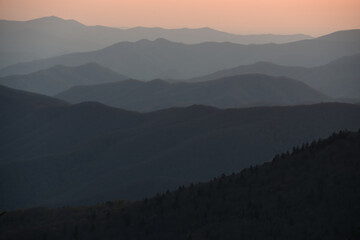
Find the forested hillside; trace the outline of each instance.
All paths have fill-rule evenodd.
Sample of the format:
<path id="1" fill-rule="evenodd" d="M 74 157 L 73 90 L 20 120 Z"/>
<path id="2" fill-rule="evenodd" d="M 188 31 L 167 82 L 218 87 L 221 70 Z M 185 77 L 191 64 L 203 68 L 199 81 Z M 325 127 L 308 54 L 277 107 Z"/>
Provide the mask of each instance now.
<path id="1" fill-rule="evenodd" d="M 277 239 L 328 239 L 358 239 L 360 235 L 360 222 L 358 217 L 360 213 L 360 187 L 360 132 L 350 132 L 342 131 L 324 140 L 314 141 L 295 148 L 290 152 L 278 155 L 270 162 L 245 169 L 238 173 L 227 176 L 223 175 L 206 183 L 192 184 L 186 187 L 181 186 L 176 191 L 159 194 L 152 198 L 135 202 L 113 201 L 88 207 L 49 209 L 41 208 L 9 212 L 0 218 L 0 238 L 6 239 L 158 239 Z"/>

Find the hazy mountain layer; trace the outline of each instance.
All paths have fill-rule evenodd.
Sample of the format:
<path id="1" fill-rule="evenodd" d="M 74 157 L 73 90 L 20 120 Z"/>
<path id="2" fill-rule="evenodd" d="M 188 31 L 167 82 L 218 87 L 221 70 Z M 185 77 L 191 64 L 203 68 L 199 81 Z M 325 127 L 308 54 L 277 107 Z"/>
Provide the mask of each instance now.
<path id="1" fill-rule="evenodd" d="M 88 85 L 119 81 L 127 79 L 126 77 L 99 65 L 95 63 L 88 63 L 83 65 L 74 67 L 69 67 L 62 65 L 55 66 L 46 70 L 42 70 L 25 75 L 14 75 L 0 78 L 0 84 L 6 86 L 17 89 L 53 96 L 71 87 L 78 85 Z"/>
<path id="2" fill-rule="evenodd" d="M 283 64 L 303 66 L 313 66 L 327 63 L 337 58 L 358 53 L 360 52 L 360 40 L 356 37 L 340 41 L 329 40 L 325 37 L 314 39 L 282 44 L 248 45 L 242 45 L 231 43 L 205 43 L 189 45 L 180 43 L 176 43 L 163 39 L 159 39 L 154 41 L 144 40 L 136 42 L 121 42 L 97 51 L 81 53 L 75 53 L 62 56 L 18 64 L 7 67 L 0 71 L 0 76 L 5 76 L 15 74 L 24 74 L 48 68 L 60 64 L 71 66 L 81 65 L 90 62 L 95 62 L 127 76 L 136 79 L 145 80 L 175 78 L 179 79 L 190 78 L 207 74 L 216 71 L 237 66 L 240 64 L 251 64 L 260 61 L 268 61 L 279 64 Z M 340 35 L 352 36 L 357 34 L 347 34 L 348 32 L 342 32 Z M 360 30 L 352 30 L 351 32 L 360 32 Z"/>
<path id="3" fill-rule="evenodd" d="M 143 39 L 154 40 L 158 38 L 164 38 L 175 42 L 192 43 L 199 43 L 207 41 L 216 42 L 230 42 L 246 44 L 283 43 L 313 38 L 304 34 L 288 35 L 274 35 L 270 34 L 258 35 L 239 35 L 222 32 L 210 28 L 190 29 L 174 29 L 148 28 L 140 27 L 128 29 L 120 29 L 101 26 L 87 26 L 73 20 L 66 20 L 55 17 L 46 17 L 27 21 L 12 21 L 0 20 L 0 67 L 27 61 L 75 52 L 91 51 L 100 49 L 121 41 L 129 41 L 133 42 Z"/>
<path id="4" fill-rule="evenodd" d="M 95 103 L 86 103 L 68 106 L 56 100 L 52 103 L 46 97 L 43 104 L 39 103 L 39 98 L 37 94 L 33 103 L 28 93 L 2 87 L 0 111 L 6 114 L 8 120 L 0 126 L 0 206 L 5 209 L 10 209 L 44 205 L 60 206 L 71 204 L 86 204 L 118 198 L 137 199 L 153 195 L 157 192 L 175 188 L 180 185 L 196 181 L 204 181 L 223 173 L 230 173 L 251 165 L 269 160 L 277 153 L 318 137 L 323 137 L 341 129 L 360 129 L 360 106 L 356 105 L 334 103 L 292 107 L 272 107 L 220 110 L 212 107 L 196 106 L 185 108 L 174 108 L 145 114 L 141 114 L 108 107 Z M 20 104 L 25 95 L 27 106 L 35 105 L 32 111 L 23 111 Z M 41 108 L 37 105 L 48 105 Z M 9 112 L 9 106 L 13 106 Z"/>
<path id="5" fill-rule="evenodd" d="M 279 65 L 267 62 L 260 62 L 252 65 L 240 66 L 230 69 L 222 70 L 202 77 L 186 80 L 190 82 L 199 82 L 206 81 L 243 74 L 260 73 L 275 76 L 285 76 L 299 80 L 320 91 L 330 96 L 337 98 L 360 98 L 360 54 L 344 57 L 331 62 L 325 65 L 311 68 L 287 66 Z"/>
<path id="6" fill-rule="evenodd" d="M 213 179 L 209 182 L 179 188 L 173 192 L 167 192 L 145 200 L 131 203 L 116 201 L 89 207 L 50 209 L 41 208 L 10 212 L 0 218 L 0 238 L 5 239 L 41 239 L 46 237 L 52 239 L 115 239 L 119 236 L 128 239 L 226 239 L 251 239 L 255 240 L 272 239 L 284 240 L 321 239 L 360 239 L 360 231 L 358 223 L 360 194 L 359 188 L 360 180 L 360 133 L 341 132 L 333 135 L 327 139 L 294 148 L 292 154 L 286 153 L 275 157 L 272 162 L 242 170 L 240 173 Z M 119 181 L 112 184 L 121 184 Z"/>
<path id="7" fill-rule="evenodd" d="M 158 80 L 147 82 L 132 80 L 106 84 L 87 86 L 80 86 L 74 87 L 56 96 L 70 103 L 78 103 L 88 101 L 96 101 L 107 105 L 130 110 L 143 112 L 173 107 L 180 107 L 189 106 L 195 104 L 200 104 L 224 108 L 254 106 L 297 105 L 308 103 L 330 102 L 332 99 L 312 89 L 303 83 L 284 77 L 272 77 L 264 75 L 253 74 L 247 75 L 236 76 L 200 83 L 169 83 L 164 81 Z"/>

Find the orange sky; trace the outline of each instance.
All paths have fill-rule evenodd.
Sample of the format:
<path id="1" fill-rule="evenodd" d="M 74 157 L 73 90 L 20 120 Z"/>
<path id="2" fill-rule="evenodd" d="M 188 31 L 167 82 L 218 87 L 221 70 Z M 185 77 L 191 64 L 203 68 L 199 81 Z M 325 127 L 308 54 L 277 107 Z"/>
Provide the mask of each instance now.
<path id="1" fill-rule="evenodd" d="M 0 18 L 12 20 L 27 20 L 52 15 L 68 19 L 75 19 L 87 25 L 102 25 L 120 27 L 146 26 L 151 27 L 156 26 L 168 28 L 176 28 L 187 27 L 194 28 L 206 26 L 230 32 L 246 34 L 261 33 L 275 33 L 279 34 L 298 33 L 304 33 L 316 36 L 342 29 L 360 28 L 360 0 L 140 0 L 9 0 L 0 0 Z"/>

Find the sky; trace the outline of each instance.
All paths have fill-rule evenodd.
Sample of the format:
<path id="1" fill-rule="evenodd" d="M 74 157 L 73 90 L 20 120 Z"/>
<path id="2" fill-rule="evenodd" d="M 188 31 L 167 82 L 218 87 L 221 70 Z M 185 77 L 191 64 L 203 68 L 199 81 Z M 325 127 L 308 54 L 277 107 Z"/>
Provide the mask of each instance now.
<path id="1" fill-rule="evenodd" d="M 10 20 L 28 20 L 48 16 L 56 16 L 66 19 L 73 19 L 88 25 L 100 25 L 116 27 L 132 27 L 141 26 L 150 27 L 181 28 L 185 27 L 190 28 L 209 27 L 229 32 L 241 34 L 259 34 L 263 33 L 286 34 L 302 33 L 317 36 L 343 29 L 349 29 L 360 28 L 360 0 L 0 0 L 0 18 Z"/>

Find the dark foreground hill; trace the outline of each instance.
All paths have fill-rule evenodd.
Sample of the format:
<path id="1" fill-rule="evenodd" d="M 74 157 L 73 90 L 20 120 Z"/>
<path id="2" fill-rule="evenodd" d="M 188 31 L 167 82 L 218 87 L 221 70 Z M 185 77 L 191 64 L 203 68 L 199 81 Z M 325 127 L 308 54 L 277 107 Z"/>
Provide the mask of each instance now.
<path id="1" fill-rule="evenodd" d="M 360 188 L 360 132 L 341 132 L 326 139 L 294 148 L 291 154 L 287 153 L 275 156 L 272 162 L 242 170 L 240 173 L 213 179 L 209 182 L 182 187 L 175 191 L 157 195 L 152 198 L 136 202 L 116 201 L 89 207 L 50 209 L 40 208 L 10 212 L 0 217 L 0 235 L 2 239 L 127 239 L 157 239 L 194 239 L 251 239 L 255 240 L 274 239 L 278 240 L 353 239 L 360 239 Z"/>
<path id="2" fill-rule="evenodd" d="M 83 65 L 74 67 L 69 67 L 62 65 L 58 65 L 45 70 L 41 70 L 36 72 L 24 75 L 14 75 L 0 78 L 0 84 L 8 87 L 52 96 L 66 90 L 71 87 L 78 85 L 86 85 L 97 84 L 120 81 L 128 78 L 126 77 L 99 65 L 95 63 L 88 63 Z"/>
<path id="3" fill-rule="evenodd" d="M 360 129 L 360 105 L 332 103 L 291 107 L 266 107 L 222 110 L 210 107 L 196 105 L 185 108 L 175 108 L 143 114 L 113 108 L 97 103 L 85 103 L 74 105 L 51 106 L 24 111 L 15 105 L 13 101 L 20 101 L 25 92 L 4 89 L 0 112 L 7 117 L 7 124 L 1 124 L 0 132 L 0 206 L 6 210 L 34 206 L 59 206 L 71 204 L 88 204 L 111 199 L 140 199 L 168 189 L 174 189 L 180 185 L 198 181 L 205 181 L 223 173 L 229 173 L 237 171 L 252 164 L 261 163 L 270 159 L 277 153 L 285 151 L 296 145 L 319 137 L 323 137 L 342 129 Z M 8 105 L 14 106 L 9 112 Z M 27 104 L 33 100 L 27 99 Z"/>
<path id="4" fill-rule="evenodd" d="M 251 74 L 247 75 L 234 76 L 201 83 L 170 83 L 160 80 L 155 80 L 148 82 L 144 82 L 133 80 L 129 80 L 120 82 L 87 86 L 77 86 L 63 92 L 55 97 L 62 99 L 70 103 L 78 103 L 88 101 L 96 101 L 111 106 L 134 111 L 151 111 L 173 107 L 183 107 L 195 104 L 207 105 L 222 108 L 239 107 L 260 106 L 293 105 L 327 102 L 332 101 L 332 99 L 317 91 L 298 81 L 283 77 L 275 77 L 258 74 Z"/>
<path id="5" fill-rule="evenodd" d="M 311 87 L 329 96 L 336 98 L 360 98 L 360 54 L 344 57 L 333 61 L 325 65 L 310 68 L 279 65 L 267 62 L 260 62 L 255 64 L 247 65 L 219 71 L 205 76 L 188 80 L 190 82 L 200 82 L 214 80 L 221 78 L 245 74 L 258 73 L 273 76 L 287 76 L 287 77 L 302 81 Z"/>

